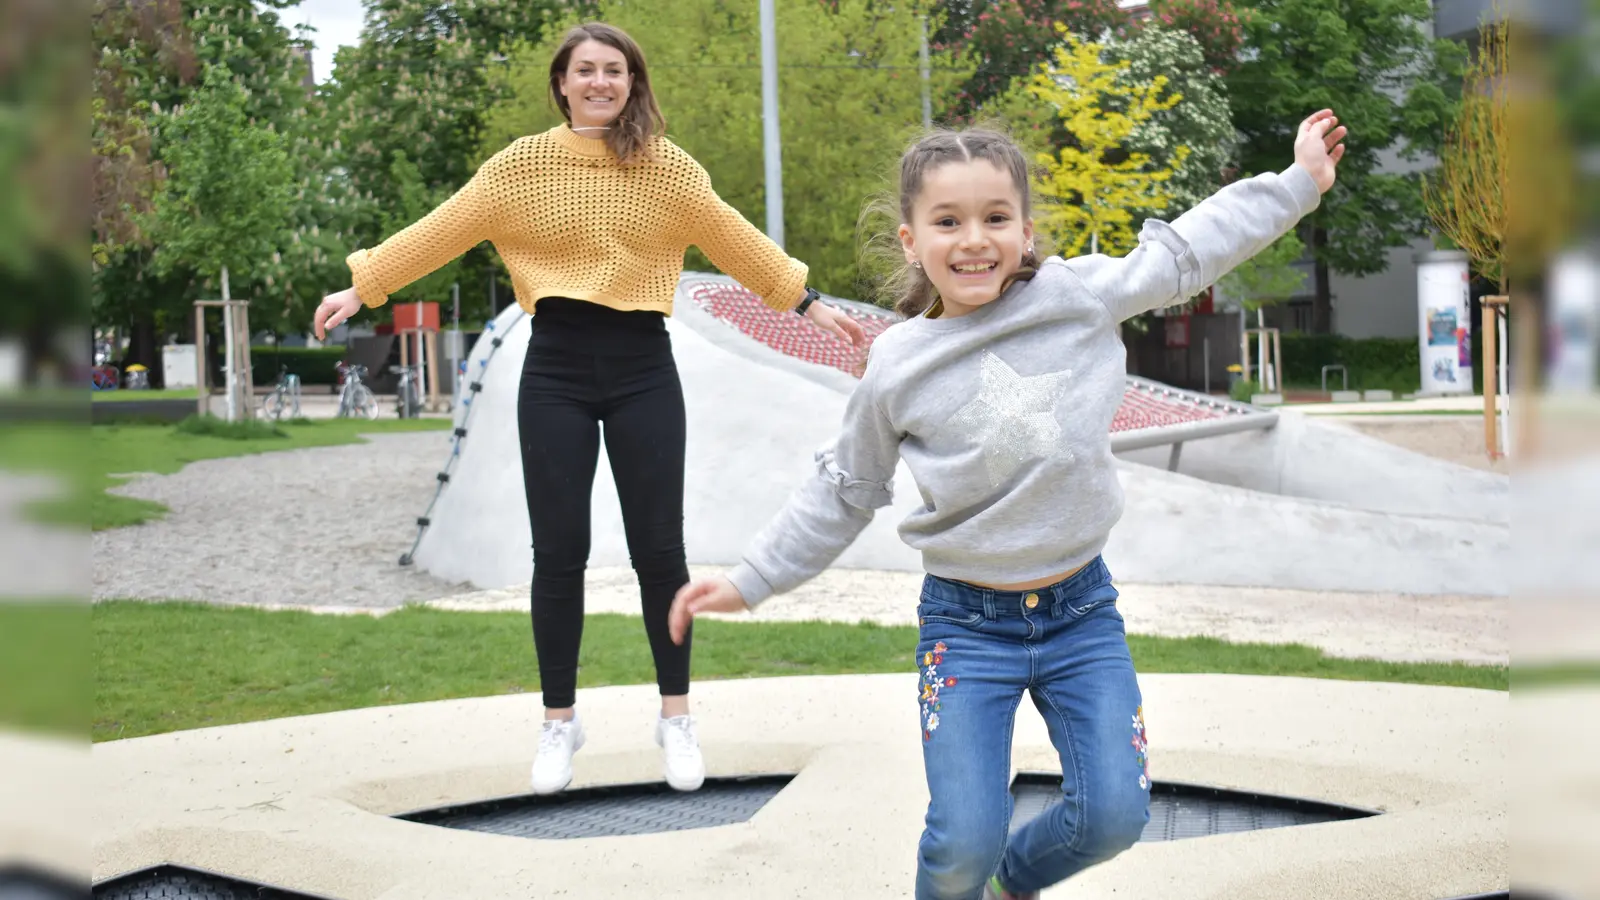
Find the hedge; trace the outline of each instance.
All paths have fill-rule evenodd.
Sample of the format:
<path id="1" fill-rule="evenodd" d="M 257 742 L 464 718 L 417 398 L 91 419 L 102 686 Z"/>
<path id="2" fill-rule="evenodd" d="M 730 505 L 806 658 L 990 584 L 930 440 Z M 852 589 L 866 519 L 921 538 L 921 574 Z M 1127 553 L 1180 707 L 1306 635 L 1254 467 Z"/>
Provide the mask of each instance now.
<path id="1" fill-rule="evenodd" d="M 341 346 L 316 348 L 294 347 L 253 346 L 251 350 L 252 378 L 254 384 L 270 386 L 277 382 L 280 366 L 286 367 L 289 373 L 299 375 L 302 385 L 334 385 L 338 379 L 334 366 L 347 355 L 347 349 Z"/>
<path id="2" fill-rule="evenodd" d="M 1341 363 L 1347 368 L 1351 390 L 1388 389 L 1399 394 L 1420 391 L 1420 349 L 1418 338 L 1352 338 L 1336 335 L 1284 334 L 1281 339 L 1284 362 L 1284 381 L 1293 387 L 1320 388 L 1322 366 Z M 1473 359 L 1481 360 L 1481 337 L 1476 328 L 1471 335 Z M 1328 382 L 1330 390 L 1338 390 L 1343 383 L 1337 372 L 1330 372 Z M 1474 366 L 1474 391 L 1481 391 L 1482 366 Z"/>

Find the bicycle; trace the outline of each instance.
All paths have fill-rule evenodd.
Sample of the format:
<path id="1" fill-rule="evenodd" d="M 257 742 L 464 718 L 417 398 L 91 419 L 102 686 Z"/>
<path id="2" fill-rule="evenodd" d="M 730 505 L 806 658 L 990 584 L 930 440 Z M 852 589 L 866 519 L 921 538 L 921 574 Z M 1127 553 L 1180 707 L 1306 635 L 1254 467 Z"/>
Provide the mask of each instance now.
<path id="1" fill-rule="evenodd" d="M 422 401 L 418 387 L 419 381 L 417 365 L 409 366 L 391 366 L 389 371 L 400 376 L 397 392 L 396 405 L 398 418 L 419 418 L 422 410 Z"/>
<path id="2" fill-rule="evenodd" d="M 279 378 L 272 392 L 264 398 L 262 406 L 264 416 L 275 421 L 281 419 L 287 406 L 291 412 L 291 418 L 300 418 L 302 414 L 300 406 L 300 379 L 298 375 L 288 373 L 287 368 L 281 365 Z"/>
<path id="3" fill-rule="evenodd" d="M 365 366 L 357 365 L 346 365 L 342 361 L 334 366 L 343 378 L 336 418 L 363 417 L 369 419 L 376 419 L 378 414 L 376 400 L 371 390 L 362 383 L 361 377 L 367 370 Z"/>

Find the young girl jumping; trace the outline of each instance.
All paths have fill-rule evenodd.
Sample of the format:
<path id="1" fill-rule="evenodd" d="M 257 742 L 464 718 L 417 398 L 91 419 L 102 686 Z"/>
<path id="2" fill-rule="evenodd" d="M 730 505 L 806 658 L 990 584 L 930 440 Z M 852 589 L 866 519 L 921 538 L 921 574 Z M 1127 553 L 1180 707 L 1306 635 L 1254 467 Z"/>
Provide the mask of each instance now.
<path id="1" fill-rule="evenodd" d="M 897 461 L 906 460 L 924 503 L 898 527 L 903 540 L 922 553 L 926 575 L 918 609 L 921 731 L 930 801 L 919 849 L 915 893 L 918 900 L 1028 897 L 1134 845 L 1148 820 L 1149 782 L 1141 696 L 1109 573 L 1100 555 L 1123 504 L 1108 432 L 1124 393 L 1125 359 L 1118 323 L 1140 313 L 1181 303 L 1269 245 L 1313 210 L 1333 183 L 1346 131 L 1326 109 L 1300 123 L 1289 168 L 1232 184 L 1171 223 L 1146 221 L 1137 248 L 1125 257 L 1036 258 L 1026 158 L 1014 142 L 992 131 L 936 132 L 913 145 L 901 159 L 899 241 L 909 268 L 897 309 L 908 317 L 875 340 L 864 376 L 848 402 L 840 437 L 817 455 L 818 468 L 726 576 L 694 581 L 677 593 L 668 624 L 676 641 L 696 614 L 749 609 L 818 575 L 850 545 L 890 497 Z M 1014 716 L 1025 689 L 1045 720 L 1063 769 L 1062 801 L 1011 836 L 1010 755 Z"/>

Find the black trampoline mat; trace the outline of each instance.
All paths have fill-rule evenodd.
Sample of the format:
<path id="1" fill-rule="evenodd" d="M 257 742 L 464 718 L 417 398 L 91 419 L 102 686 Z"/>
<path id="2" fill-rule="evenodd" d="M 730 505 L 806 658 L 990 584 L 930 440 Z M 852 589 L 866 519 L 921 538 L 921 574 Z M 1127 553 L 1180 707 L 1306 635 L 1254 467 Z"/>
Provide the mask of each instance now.
<path id="1" fill-rule="evenodd" d="M 1141 842 L 1169 841 L 1275 828 L 1343 821 L 1373 815 L 1370 811 L 1313 801 L 1190 785 L 1158 782 L 1151 785 L 1150 818 L 1141 836 Z M 1011 830 L 1015 831 L 1062 800 L 1059 776 L 1021 774 L 1012 785 L 1014 805 Z"/>
<path id="2" fill-rule="evenodd" d="M 291 891 L 238 878 L 172 865 L 163 865 L 142 870 L 102 882 L 93 888 L 93 900 L 329 900 L 327 898 Z"/>
<path id="3" fill-rule="evenodd" d="M 679 792 L 659 783 L 580 789 L 554 795 L 517 797 L 405 814 L 396 818 L 435 826 L 538 839 L 573 839 L 645 834 L 713 827 L 746 822 L 793 779 L 789 774 L 731 779 L 708 779 L 698 791 Z"/>

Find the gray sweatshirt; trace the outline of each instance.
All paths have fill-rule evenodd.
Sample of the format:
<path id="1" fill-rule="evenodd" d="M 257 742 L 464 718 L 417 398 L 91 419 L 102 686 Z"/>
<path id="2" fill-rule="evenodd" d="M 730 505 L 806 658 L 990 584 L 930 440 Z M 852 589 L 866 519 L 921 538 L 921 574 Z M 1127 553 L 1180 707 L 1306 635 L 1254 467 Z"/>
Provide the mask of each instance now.
<path id="1" fill-rule="evenodd" d="M 1110 447 L 1109 430 L 1125 391 L 1126 358 L 1118 323 L 1145 312 L 1182 303 L 1270 244 L 1316 208 L 1321 196 L 1309 173 L 1297 166 L 1231 184 L 1171 223 L 1147 220 L 1135 250 L 1120 259 L 1102 255 L 1046 260 L 1032 279 L 1015 283 L 999 298 L 962 317 L 911 318 L 888 329 L 874 341 L 863 379 L 850 397 L 837 441 L 816 453 L 817 470 L 752 542 L 729 577 L 751 608 L 818 575 L 854 541 L 879 509 L 892 503 L 891 485 L 898 461 L 905 460 L 923 503 L 898 526 L 901 539 L 921 553 L 928 574 L 969 582 L 1012 583 L 1041 579 L 1076 568 L 1099 555 L 1122 512 L 1123 498 Z"/>

